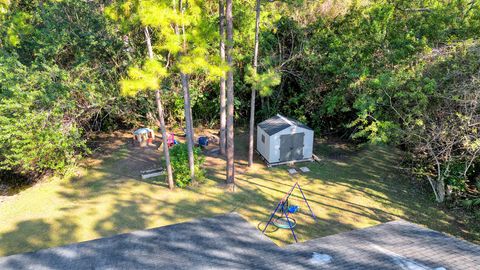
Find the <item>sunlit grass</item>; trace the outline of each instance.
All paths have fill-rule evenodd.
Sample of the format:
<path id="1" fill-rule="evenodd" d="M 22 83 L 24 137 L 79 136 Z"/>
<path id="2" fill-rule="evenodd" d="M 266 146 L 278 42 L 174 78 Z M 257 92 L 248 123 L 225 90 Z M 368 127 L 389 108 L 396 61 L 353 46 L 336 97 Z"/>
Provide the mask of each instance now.
<path id="1" fill-rule="evenodd" d="M 459 232 L 453 224 L 453 218 L 437 209 L 430 198 L 413 191 L 411 185 L 395 172 L 394 166 L 397 162 L 394 150 L 377 147 L 354 151 L 343 149 L 333 145 L 318 143 L 316 153 L 324 159 L 323 163 L 304 163 L 296 166 L 308 166 L 312 172 L 299 174 L 293 177 L 288 174 L 285 167 L 268 168 L 259 161 L 247 172 L 243 166 L 246 147 L 245 137 L 239 136 L 238 143 L 237 192 L 226 192 L 223 185 L 224 173 L 224 161 L 217 158 L 207 158 L 208 179 L 198 186 L 170 191 L 159 179 L 143 182 L 119 165 L 119 161 L 136 154 L 123 147 L 105 160 L 90 163 L 90 168 L 80 170 L 77 176 L 64 179 L 55 178 L 28 189 L 0 204 L 0 255 L 7 255 L 88 240 L 141 229 L 168 225 L 202 217 L 209 217 L 233 211 L 238 212 L 254 226 L 262 229 L 275 205 L 296 181 L 300 183 L 318 220 L 314 222 L 308 214 L 308 208 L 299 200 L 292 200 L 290 204 L 298 204 L 303 212 L 295 216 L 297 223 L 296 232 L 300 241 L 373 225 L 394 219 L 401 218 L 426 225 L 432 228 L 452 233 Z M 267 234 L 275 243 L 282 245 L 294 242 L 289 230 L 271 230 Z M 300 198 L 296 191 L 293 198 Z"/>

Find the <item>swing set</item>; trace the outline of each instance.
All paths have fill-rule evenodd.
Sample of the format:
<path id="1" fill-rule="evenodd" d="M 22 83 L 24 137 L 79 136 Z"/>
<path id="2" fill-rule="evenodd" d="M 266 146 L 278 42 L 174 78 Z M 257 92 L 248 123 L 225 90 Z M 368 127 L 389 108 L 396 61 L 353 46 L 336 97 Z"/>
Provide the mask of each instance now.
<path id="1" fill-rule="evenodd" d="M 310 206 L 300 186 L 297 181 L 292 187 L 278 203 L 270 216 L 269 220 L 266 225 L 262 232 L 264 234 L 269 225 L 273 224 L 275 226 L 282 229 L 290 229 L 295 240 L 295 242 L 298 242 L 294 229 L 296 225 L 296 220 L 292 216 L 300 211 L 300 207 L 296 205 L 290 205 L 289 200 L 295 188 L 298 188 L 302 196 L 303 200 L 306 204 L 314 221 L 318 221 Z M 276 216 L 277 212 L 280 212 L 280 216 Z"/>

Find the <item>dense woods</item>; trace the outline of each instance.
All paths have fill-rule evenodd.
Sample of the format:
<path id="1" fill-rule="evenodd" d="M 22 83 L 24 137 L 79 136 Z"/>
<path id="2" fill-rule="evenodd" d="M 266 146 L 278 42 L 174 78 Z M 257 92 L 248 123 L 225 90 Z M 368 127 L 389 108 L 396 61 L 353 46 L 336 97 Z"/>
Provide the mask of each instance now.
<path id="1" fill-rule="evenodd" d="M 144 1 L 138 0 L 96 1 L 0 0 L 0 175 L 3 182 L 31 181 L 48 172 L 60 173 L 89 153 L 87 138 L 89 133 L 163 123 L 186 128 L 191 180 L 195 177 L 193 126 L 222 127 L 221 141 L 228 159 L 228 181 L 233 183 L 233 126 L 248 128 L 250 113 L 254 116 L 250 125 L 277 113 L 297 118 L 315 128 L 317 136 L 337 136 L 357 144 L 377 143 L 394 145 L 405 152 L 402 167 L 410 176 L 431 186 L 432 193 L 438 202 L 448 200 L 471 208 L 480 206 L 480 89 L 480 3 L 471 0 L 359 1 L 312 0 L 282 1 L 231 0 L 207 1 Z"/>

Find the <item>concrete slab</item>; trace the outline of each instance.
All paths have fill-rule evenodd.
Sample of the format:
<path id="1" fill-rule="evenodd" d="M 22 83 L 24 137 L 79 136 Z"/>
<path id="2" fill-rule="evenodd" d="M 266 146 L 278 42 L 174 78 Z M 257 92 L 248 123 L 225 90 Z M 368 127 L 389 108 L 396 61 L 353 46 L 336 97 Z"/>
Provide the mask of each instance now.
<path id="1" fill-rule="evenodd" d="M 292 168 L 291 168 L 289 169 L 288 170 L 289 174 L 294 175 L 292 174 L 297 174 L 298 173 L 296 169 Z"/>
<path id="2" fill-rule="evenodd" d="M 303 172 L 305 173 L 306 172 L 310 172 L 310 169 L 307 167 L 300 167 L 299 169 Z"/>

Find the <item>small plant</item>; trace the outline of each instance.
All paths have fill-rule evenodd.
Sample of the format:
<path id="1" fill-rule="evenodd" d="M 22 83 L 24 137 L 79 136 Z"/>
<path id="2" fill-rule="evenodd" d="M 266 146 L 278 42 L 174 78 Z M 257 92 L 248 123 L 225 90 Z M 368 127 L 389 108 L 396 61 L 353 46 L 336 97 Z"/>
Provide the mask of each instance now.
<path id="1" fill-rule="evenodd" d="M 174 177 L 175 183 L 178 187 L 183 188 L 189 185 L 193 181 L 190 177 L 190 173 L 188 159 L 188 152 L 186 144 L 178 144 L 170 149 L 171 161 L 174 173 Z M 194 147 L 194 153 L 195 175 L 196 181 L 200 181 L 204 179 L 204 173 L 203 164 L 205 160 L 200 148 Z"/>
<path id="2" fill-rule="evenodd" d="M 473 199 L 467 199 L 462 201 L 462 205 L 465 207 L 470 209 L 476 206 L 480 206 L 480 198 L 475 198 Z"/>
<path id="3" fill-rule="evenodd" d="M 466 191 L 467 182 L 468 180 L 464 172 L 465 170 L 464 166 L 465 167 L 463 163 L 455 163 L 451 165 L 450 164 L 450 168 L 448 172 L 444 173 L 445 177 L 446 184 L 450 186 L 455 193 L 461 193 Z"/>

